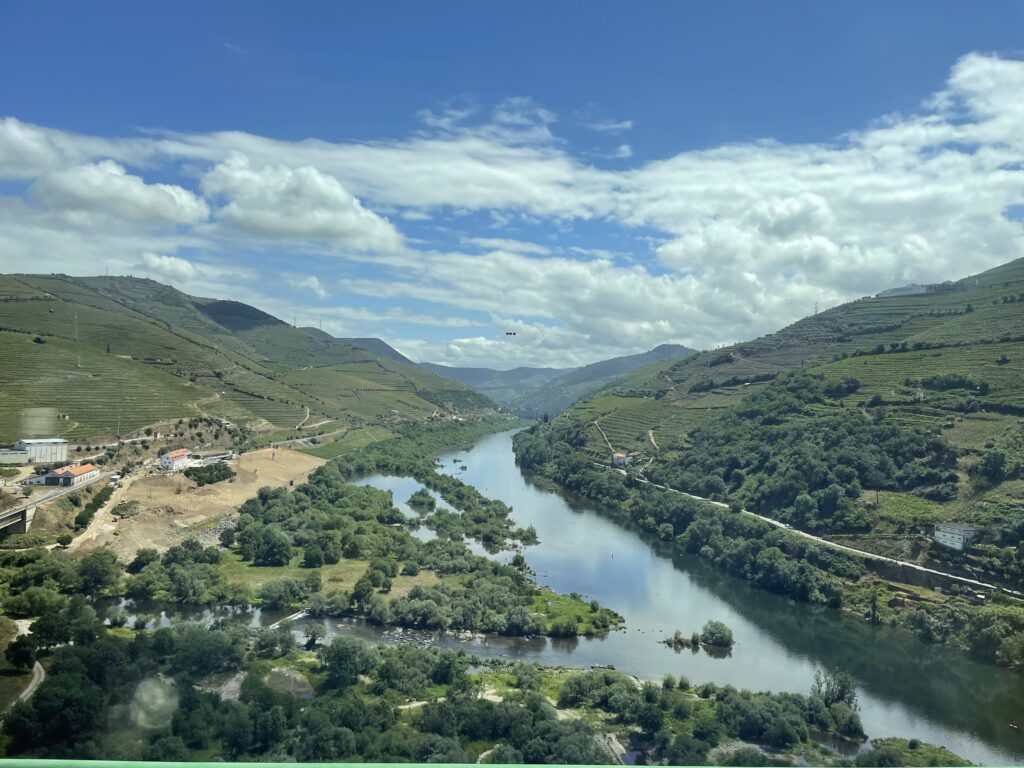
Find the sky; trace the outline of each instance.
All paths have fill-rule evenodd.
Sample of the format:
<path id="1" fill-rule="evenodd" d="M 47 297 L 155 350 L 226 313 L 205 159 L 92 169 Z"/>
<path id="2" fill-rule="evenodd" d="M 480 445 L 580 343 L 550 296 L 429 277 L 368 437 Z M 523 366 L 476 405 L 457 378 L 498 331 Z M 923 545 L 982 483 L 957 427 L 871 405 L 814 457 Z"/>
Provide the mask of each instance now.
<path id="1" fill-rule="evenodd" d="M 909 283 L 961 278 L 1024 255 L 1024 4 L 1017 2 L 538 2 L 213 3 L 21 2 L 7 1 L 0 40 L 0 271 L 149 276 L 193 294 L 245 301 L 298 325 L 318 325 L 337 336 L 379 336 L 414 360 L 508 369 L 519 365 L 569 367 L 676 342 L 703 350 L 768 333 L 819 309 Z"/>

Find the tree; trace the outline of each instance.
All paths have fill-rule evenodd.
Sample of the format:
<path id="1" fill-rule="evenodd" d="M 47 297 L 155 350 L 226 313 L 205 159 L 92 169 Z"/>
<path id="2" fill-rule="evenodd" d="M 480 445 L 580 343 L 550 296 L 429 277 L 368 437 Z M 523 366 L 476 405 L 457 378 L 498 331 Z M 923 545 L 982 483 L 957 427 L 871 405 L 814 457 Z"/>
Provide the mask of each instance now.
<path id="1" fill-rule="evenodd" d="M 304 635 L 306 639 L 306 650 L 309 651 L 313 649 L 319 639 L 324 636 L 325 632 L 324 625 L 317 621 L 310 621 L 305 624 Z"/>
<path id="2" fill-rule="evenodd" d="M 846 704 L 852 711 L 857 709 L 856 679 L 849 673 L 838 669 L 828 672 L 816 670 L 811 694 L 818 697 L 829 707 L 840 702 Z"/>
<path id="3" fill-rule="evenodd" d="M 9 663 L 16 667 L 24 669 L 30 668 L 35 664 L 36 658 L 36 651 L 35 644 L 31 637 L 27 635 L 23 635 L 16 638 L 10 643 L 5 651 L 5 657 Z"/>
<path id="4" fill-rule="evenodd" d="M 155 741 L 147 750 L 147 759 L 152 761 L 169 762 L 183 762 L 188 761 L 190 756 L 189 751 L 183 740 L 176 736 L 166 736 Z"/>
<path id="5" fill-rule="evenodd" d="M 88 594 L 98 594 L 117 584 L 120 578 L 121 567 L 115 554 L 110 549 L 100 548 L 92 551 L 81 560 L 78 567 L 78 571 L 81 578 L 83 591 Z"/>
<path id="6" fill-rule="evenodd" d="M 730 648 L 734 643 L 732 632 L 724 623 L 716 621 L 708 621 L 704 626 L 700 635 L 700 640 L 702 644 L 726 648 Z"/>
<path id="7" fill-rule="evenodd" d="M 337 636 L 329 646 L 322 646 L 319 651 L 322 665 L 326 671 L 328 682 L 335 687 L 343 688 L 355 682 L 359 675 L 367 674 L 373 670 L 379 658 L 377 650 L 365 642 L 356 638 L 345 636 Z"/>
<path id="8" fill-rule="evenodd" d="M 63 548 L 65 548 L 71 544 L 73 540 L 73 537 L 70 533 L 64 532 L 57 537 L 57 543 Z"/>
<path id="9" fill-rule="evenodd" d="M 219 535 L 218 538 L 220 545 L 226 548 L 230 548 L 235 542 L 235 528 L 227 527 L 222 530 Z"/>

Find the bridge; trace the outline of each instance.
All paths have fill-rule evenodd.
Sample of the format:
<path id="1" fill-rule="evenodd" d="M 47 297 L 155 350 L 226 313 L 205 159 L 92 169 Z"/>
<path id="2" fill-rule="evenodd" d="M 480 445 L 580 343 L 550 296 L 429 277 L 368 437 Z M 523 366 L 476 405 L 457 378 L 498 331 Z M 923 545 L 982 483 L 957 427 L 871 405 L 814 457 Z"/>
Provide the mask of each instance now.
<path id="1" fill-rule="evenodd" d="M 15 533 L 27 533 L 31 525 L 37 506 L 57 499 L 63 496 L 102 481 L 108 477 L 110 473 L 104 473 L 92 481 L 73 486 L 60 486 L 51 491 L 36 498 L 26 501 L 19 505 L 0 511 L 0 535 Z"/>

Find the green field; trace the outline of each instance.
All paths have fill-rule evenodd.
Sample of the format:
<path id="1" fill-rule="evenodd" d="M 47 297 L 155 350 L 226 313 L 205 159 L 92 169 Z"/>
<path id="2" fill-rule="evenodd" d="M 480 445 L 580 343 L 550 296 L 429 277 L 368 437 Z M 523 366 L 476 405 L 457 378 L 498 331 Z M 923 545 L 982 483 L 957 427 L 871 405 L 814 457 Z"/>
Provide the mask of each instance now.
<path id="1" fill-rule="evenodd" d="M 333 459 L 364 447 L 368 445 L 395 437 L 394 433 L 382 427 L 365 427 L 353 429 L 336 440 L 322 444 L 312 448 L 303 449 L 303 452 L 328 460 Z"/>

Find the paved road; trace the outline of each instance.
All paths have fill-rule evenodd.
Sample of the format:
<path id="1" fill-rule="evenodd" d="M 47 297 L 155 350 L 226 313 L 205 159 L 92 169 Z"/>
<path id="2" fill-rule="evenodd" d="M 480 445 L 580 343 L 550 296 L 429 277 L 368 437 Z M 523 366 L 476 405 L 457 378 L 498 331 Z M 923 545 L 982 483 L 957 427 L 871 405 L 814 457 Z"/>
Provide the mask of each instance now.
<path id="1" fill-rule="evenodd" d="M 794 534 L 823 545 L 868 559 L 892 564 L 912 569 L 919 572 L 937 575 L 974 587 L 1003 592 L 1019 597 L 1024 597 L 1024 593 L 981 581 L 922 566 L 916 563 L 891 558 L 839 544 L 792 527 L 777 520 L 742 509 L 742 513 L 759 519 L 777 528 L 785 529 Z M 638 475 L 637 480 L 660 489 L 676 493 L 723 508 L 728 508 L 728 504 L 681 491 L 667 486 L 652 482 Z M 622 474 L 626 474 L 625 470 L 617 469 Z M 601 466 L 607 468 L 606 464 Z"/>

